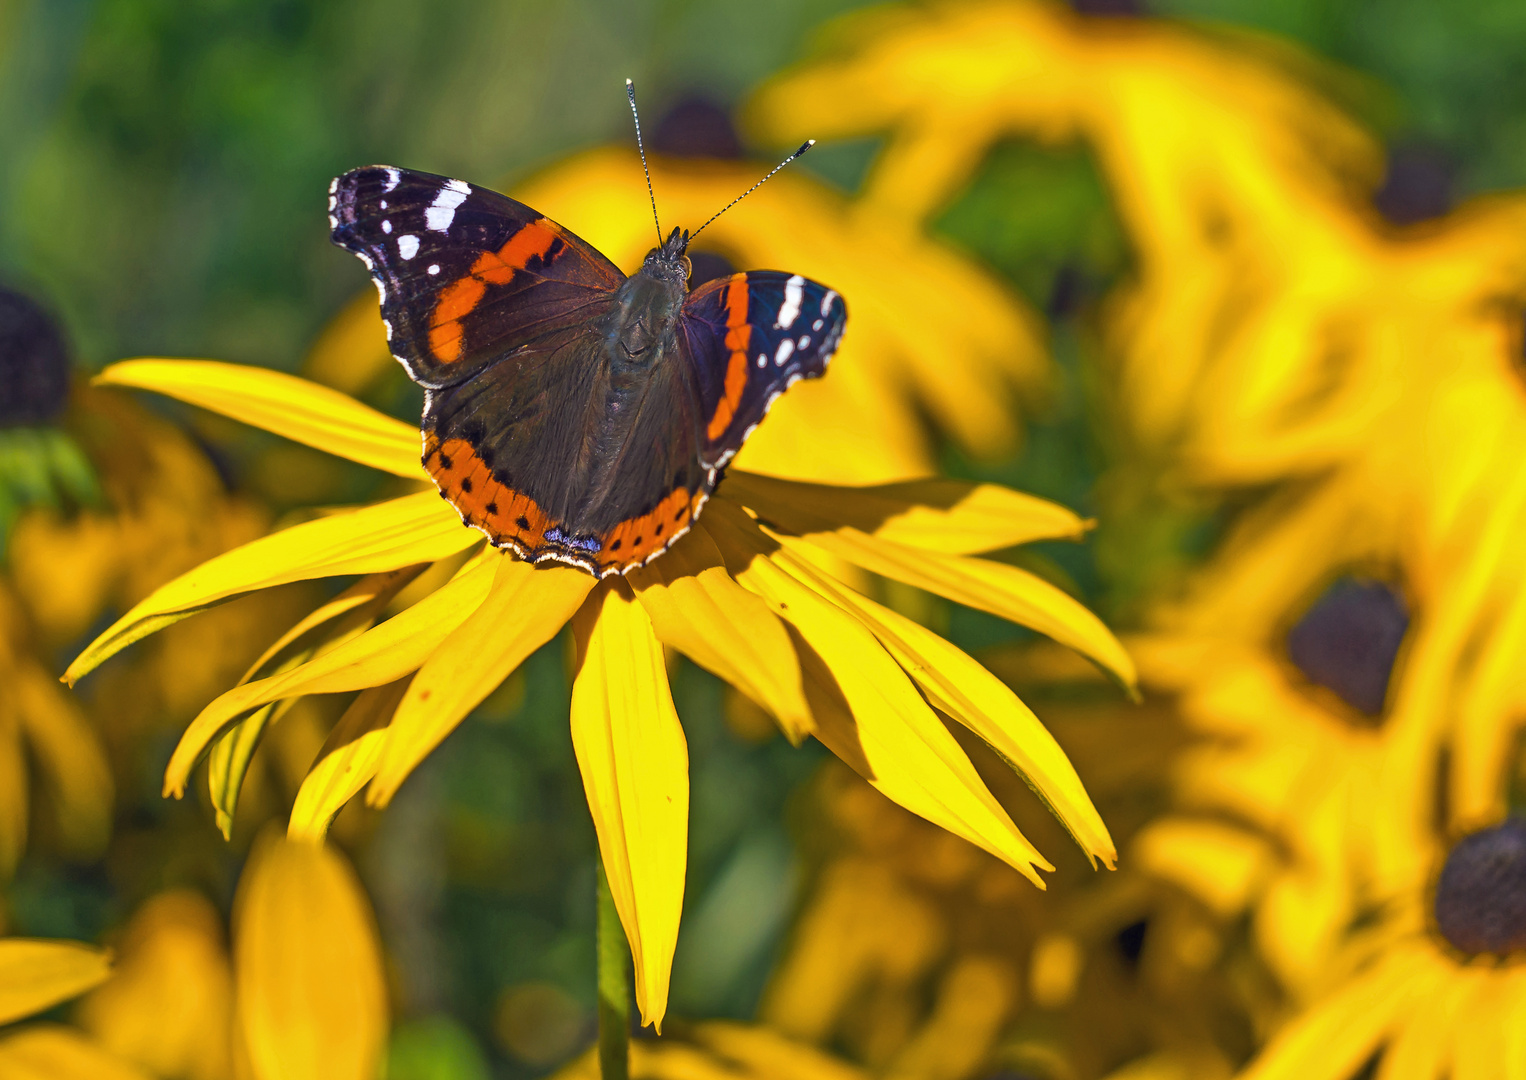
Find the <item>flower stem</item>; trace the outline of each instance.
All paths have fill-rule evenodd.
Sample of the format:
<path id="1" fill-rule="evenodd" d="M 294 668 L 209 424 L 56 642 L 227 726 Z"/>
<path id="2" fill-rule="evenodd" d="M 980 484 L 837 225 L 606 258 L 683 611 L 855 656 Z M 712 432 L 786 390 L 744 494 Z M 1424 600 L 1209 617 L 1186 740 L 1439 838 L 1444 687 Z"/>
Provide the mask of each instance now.
<path id="1" fill-rule="evenodd" d="M 629 949 L 602 863 L 598 866 L 597 887 L 597 929 L 598 1007 L 598 1053 L 602 1080 L 629 1080 L 630 987 Z"/>

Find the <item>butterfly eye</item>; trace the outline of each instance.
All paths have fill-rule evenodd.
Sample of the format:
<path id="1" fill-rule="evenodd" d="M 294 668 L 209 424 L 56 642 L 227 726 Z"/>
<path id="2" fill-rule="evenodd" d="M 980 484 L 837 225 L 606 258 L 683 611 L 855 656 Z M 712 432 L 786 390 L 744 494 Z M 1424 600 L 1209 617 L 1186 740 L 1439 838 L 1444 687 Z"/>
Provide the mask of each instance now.
<path id="1" fill-rule="evenodd" d="M 681 261 L 683 268 L 686 281 L 692 278 L 693 272 L 692 260 L 687 256 L 681 256 Z"/>

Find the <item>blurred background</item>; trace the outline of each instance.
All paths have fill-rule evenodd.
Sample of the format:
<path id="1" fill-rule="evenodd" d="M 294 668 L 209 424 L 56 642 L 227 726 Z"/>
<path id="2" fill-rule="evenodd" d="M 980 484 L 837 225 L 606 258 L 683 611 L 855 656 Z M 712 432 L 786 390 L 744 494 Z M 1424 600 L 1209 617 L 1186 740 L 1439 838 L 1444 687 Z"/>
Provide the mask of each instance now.
<path id="1" fill-rule="evenodd" d="M 0 633 L 0 933 L 114 943 L 124 972 L 81 1003 L 53 1011 L 153 1077 L 231 1077 L 226 1049 L 144 1050 L 154 1009 L 226 1041 L 227 924 L 240 871 L 262 823 L 280 819 L 344 700 L 304 700 L 261 747 L 226 842 L 202 784 L 181 803 L 160 799 L 161 774 L 182 727 L 322 593 L 301 585 L 233 603 L 137 646 L 67 695 L 53 680 L 86 641 L 167 578 L 306 509 L 377 497 L 384 481 L 364 469 L 166 400 L 88 388 L 88 374 L 124 356 L 210 357 L 308 375 L 412 423 L 422 396 L 387 357 L 363 270 L 327 240 L 325 190 L 340 171 L 382 161 L 515 192 L 632 268 L 649 229 L 621 80 L 635 79 L 665 223 L 695 225 L 807 136 L 822 143 L 715 230 L 708 272 L 781 262 L 842 289 L 866 328 L 835 396 L 816 394 L 746 467 L 859 483 L 930 472 L 1010 484 L 1098 519 L 1085 544 L 1037 544 L 1009 556 L 1083 598 L 1136 651 L 1147 692 L 1142 705 L 1026 630 L 910 591 L 887 595 L 1019 688 L 1074 760 L 1124 856 L 1116 873 L 1096 872 L 1013 778 L 991 784 L 1056 867 L 1047 893 L 881 799 L 811 743 L 795 749 L 712 676 L 681 663 L 672 682 L 694 775 L 689 875 L 667 1033 L 693 1060 L 639 1048 L 649 1076 L 1220 1077 L 1293 1060 L 1278 1034 L 1322 1017 L 1353 974 L 1402 939 L 1438 973 L 1496 971 L 1497 1023 L 1526 1014 L 1517 967 L 1526 929 L 1442 932 L 1436 878 L 1459 836 L 1509 825 L 1523 795 L 1518 664 L 1526 623 L 1518 542 L 1526 224 L 1526 6 L 1471 0 L 1078 0 L 1072 7 L 991 0 L 864 9 L 844 1 L 499 3 L 0 0 Z M 594 839 L 568 736 L 562 639 L 540 651 L 424 764 L 385 814 L 349 807 L 332 834 L 357 869 L 385 947 L 392 1080 L 549 1076 L 585 1051 L 594 1034 Z M 1324 1059 L 1329 1077 L 1368 1075 L 1407 1028 L 1387 1012 L 1366 1045 Z M 1485 896 L 1462 922 L 1501 924 Z"/>

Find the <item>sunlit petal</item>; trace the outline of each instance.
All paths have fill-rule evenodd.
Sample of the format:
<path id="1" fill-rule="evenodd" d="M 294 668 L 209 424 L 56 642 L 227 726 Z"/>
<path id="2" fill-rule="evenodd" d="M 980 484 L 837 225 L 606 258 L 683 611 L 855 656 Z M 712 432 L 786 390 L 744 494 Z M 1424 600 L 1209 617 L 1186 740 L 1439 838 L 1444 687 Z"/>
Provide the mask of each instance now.
<path id="1" fill-rule="evenodd" d="M 379 767 L 387 733 L 385 729 L 402 698 L 410 679 L 404 678 L 388 685 L 370 688 L 361 692 L 336 724 L 311 770 L 299 788 L 289 820 L 288 839 L 322 842 L 335 814 L 368 783 Z"/>
<path id="2" fill-rule="evenodd" d="M 1045 727 L 1014 692 L 963 651 L 912 620 L 861 595 L 796 562 L 783 563 L 786 569 L 811 587 L 854 613 L 921 689 L 931 703 L 976 733 L 1016 770 L 1047 805 L 1087 854 L 1112 868 L 1117 852 L 1104 824 L 1068 758 Z"/>
<path id="3" fill-rule="evenodd" d="M 797 628 L 809 650 L 802 657 L 808 698 L 816 720 L 816 737 L 893 801 L 998 856 L 1043 888 L 1035 867 L 1053 868 L 1019 831 L 988 790 L 968 758 L 893 659 L 859 621 L 781 568 L 783 563 L 804 574 L 806 565 L 782 550 L 760 556 L 771 544 L 739 509 L 723 501 L 713 504 L 700 524 L 714 539 L 736 580 L 759 595 Z"/>
<path id="4" fill-rule="evenodd" d="M 1064 592 L 1031 573 L 1004 563 L 908 547 L 874 537 L 850 527 L 827 533 L 811 533 L 809 543 L 878 574 L 922 588 L 968 606 L 991 613 L 1036 630 L 1088 656 L 1130 688 L 1138 681 L 1134 663 L 1118 640 L 1096 615 Z"/>
<path id="5" fill-rule="evenodd" d="M 1057 504 L 997 485 L 935 479 L 910 481 L 866 487 L 845 487 L 780 479 L 734 470 L 727 472 L 723 495 L 745 505 L 768 524 L 795 535 L 828 532 L 847 526 L 891 542 L 955 554 L 974 554 L 1046 539 L 1080 539 L 1088 524 L 1073 512 Z"/>
<path id="6" fill-rule="evenodd" d="M 133 387 L 165 394 L 374 468 L 412 478 L 422 478 L 421 439 L 417 427 L 392 419 L 344 394 L 304 379 L 254 366 L 200 360 L 138 359 L 112 364 L 93 380 L 99 384 Z"/>
<path id="7" fill-rule="evenodd" d="M 660 641 L 687 655 L 697 663 L 738 688 L 773 715 L 792 742 L 800 742 L 813 726 L 802 686 L 799 661 L 787 629 L 760 598 L 740 586 L 729 576 L 714 542 L 703 531 L 694 530 L 658 560 L 627 576 Z"/>
<path id="8" fill-rule="evenodd" d="M 300 580 L 352 574 L 367 574 L 447 557 L 481 540 L 481 534 L 462 526 L 457 515 L 433 492 L 420 493 L 302 523 L 253 541 L 198 566 L 153 592 L 92 642 L 69 666 L 64 678 L 72 684 L 121 649 L 173 623 L 240 594 Z"/>
<path id="9" fill-rule="evenodd" d="M 105 950 L 70 941 L 21 938 L 0 938 L 0 1023 L 7 1023 L 42 1011 L 78 995 L 106 980 L 110 974 L 110 957 Z"/>
<path id="10" fill-rule="evenodd" d="M 375 1080 L 388 1027 L 386 989 L 379 941 L 368 901 L 349 864 L 330 847 L 288 841 L 268 832 L 258 843 L 244 871 L 236 900 L 234 945 L 238 1011 L 243 1040 L 257 1080 Z"/>
<path id="11" fill-rule="evenodd" d="M 689 796 L 687 744 L 671 699 L 662 651 L 645 611 L 617 582 L 590 598 L 574 622 L 580 656 L 571 702 L 572 737 L 611 892 L 633 953 L 637 1004 L 644 1022 L 659 1029 L 666 1010 L 672 959 L 677 940 L 686 872 Z"/>
<path id="12" fill-rule="evenodd" d="M 418 669 L 487 596 L 499 556 L 489 555 L 472 562 L 442 588 L 366 632 L 286 672 L 235 687 L 211 702 L 185 730 L 166 770 L 164 793 L 181 796 L 191 771 L 206 746 L 241 715 L 270 702 L 303 694 L 339 692 L 386 684 Z"/>
<path id="13" fill-rule="evenodd" d="M 596 581 L 591 575 L 563 566 L 538 567 L 509 556 L 497 556 L 494 580 L 484 601 L 427 659 L 408 689 L 390 725 L 383 761 L 368 791 L 368 803 L 385 806 L 409 774 L 466 716 L 534 651 L 553 638 L 581 604 Z"/>

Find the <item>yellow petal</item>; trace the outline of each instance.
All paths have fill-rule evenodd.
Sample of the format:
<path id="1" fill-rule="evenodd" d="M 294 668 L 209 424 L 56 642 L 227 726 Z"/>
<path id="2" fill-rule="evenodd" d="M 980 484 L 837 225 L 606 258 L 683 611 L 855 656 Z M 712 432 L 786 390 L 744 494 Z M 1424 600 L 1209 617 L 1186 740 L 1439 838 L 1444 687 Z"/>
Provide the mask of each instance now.
<path id="1" fill-rule="evenodd" d="M 370 805 L 385 806 L 409 774 L 468 714 L 533 652 L 556 635 L 595 585 L 593 576 L 564 566 L 538 567 L 509 556 L 499 556 L 490 592 L 481 604 L 424 663 L 406 693 L 390 725 L 383 760 L 367 794 Z"/>
<path id="2" fill-rule="evenodd" d="M 401 700 L 410 680 L 406 677 L 387 685 L 363 690 L 336 724 L 312 768 L 299 789 L 290 817 L 287 834 L 289 839 L 321 843 L 335 814 L 369 782 L 379 766 L 387 735 L 385 728 Z"/>
<path id="3" fill-rule="evenodd" d="M 0 707 L 0 881 L 8 880 L 20 858 L 25 845 L 29 813 L 29 776 L 19 718 L 13 708 Z M 7 689 L 0 685 L 0 706 Z"/>
<path id="4" fill-rule="evenodd" d="M 7 1023 L 42 1011 L 78 995 L 106 980 L 110 974 L 110 956 L 106 951 L 72 941 L 19 938 L 0 939 L 0 1023 Z"/>
<path id="5" fill-rule="evenodd" d="M 1044 539 L 1080 539 L 1088 523 L 1063 506 L 994 484 L 976 484 L 938 478 L 865 487 L 850 487 L 807 483 L 730 470 L 722 488 L 725 496 L 746 506 L 768 524 L 795 535 L 834 531 L 846 525 L 893 543 L 957 554 L 991 551 Z"/>
<path id="6" fill-rule="evenodd" d="M 387 1034 L 387 1005 L 380 947 L 369 903 L 349 864 L 331 848 L 291 842 L 267 832 L 254 849 L 240 882 L 235 909 L 235 961 L 238 1019 L 256 1080 L 375 1080 Z"/>
<path id="7" fill-rule="evenodd" d="M 813 533 L 807 538 L 811 544 L 875 573 L 909 584 L 1037 630 L 1091 658 L 1131 689 L 1137 684 L 1137 674 L 1132 660 L 1112 632 L 1087 608 L 1059 589 L 1028 572 L 1003 563 L 909 547 L 886 541 L 850 527 L 827 533 Z"/>
<path id="8" fill-rule="evenodd" d="M 386 416 L 346 395 L 307 380 L 263 368 L 211 361 L 159 359 L 135 359 L 111 365 L 93 380 L 98 384 L 133 387 L 165 394 L 371 467 L 415 479 L 421 477 L 421 437 L 418 428 Z"/>
<path id="9" fill-rule="evenodd" d="M 426 568 L 426 563 L 367 576 L 299 621 L 253 664 L 240 683 L 246 683 L 258 673 L 270 676 L 288 672 L 314 656 L 324 654 L 367 631 L 390 601 Z M 217 824 L 225 839 L 231 839 L 233 822 L 244 778 L 267 726 L 278 721 L 295 701 L 290 698 L 278 705 L 267 705 L 241 720 L 219 737 L 209 753 L 208 782 Z"/>
<path id="10" fill-rule="evenodd" d="M 736 580 L 759 595 L 797 628 L 809 650 L 801 656 L 818 739 L 885 795 L 911 811 L 998 856 L 1043 888 L 1034 867 L 1053 868 L 1020 832 L 993 797 L 963 751 L 892 658 L 859 620 L 796 579 L 809 573 L 807 565 L 781 549 L 762 556 L 772 544 L 741 510 L 727 500 L 713 500 L 700 524 L 716 542 Z"/>
<path id="11" fill-rule="evenodd" d="M 341 692 L 389 683 L 417 669 L 487 596 L 499 555 L 487 553 L 467 566 L 445 586 L 372 629 L 288 671 L 232 688 L 210 703 L 186 729 L 166 769 L 164 793 L 181 797 L 190 773 L 204 748 L 241 715 L 273 701 L 305 694 Z"/>
<path id="12" fill-rule="evenodd" d="M 571 735 L 612 895 L 632 950 L 637 1001 L 643 1022 L 659 1029 L 666 1010 L 672 960 L 678 933 L 686 871 L 689 794 L 687 744 L 671 698 L 662 650 L 644 610 L 619 582 L 610 582 L 586 602 L 574 622 L 579 656 L 571 703 Z"/>
<path id="13" fill-rule="evenodd" d="M 479 541 L 482 534 L 462 526 L 457 515 L 432 492 L 420 493 L 302 523 L 259 539 L 211 559 L 153 592 L 91 643 L 70 666 L 64 678 L 72 684 L 121 649 L 173 623 L 240 594 L 295 581 L 330 576 L 373 573 L 447 557 Z"/>
<path id="14" fill-rule="evenodd" d="M 1087 854 L 1113 868 L 1117 851 L 1105 826 L 1067 756 L 1041 722 L 1013 691 L 960 649 L 910 619 L 836 583 L 808 566 L 803 572 L 785 565 L 801 581 L 856 614 L 934 705 L 979 736 L 1021 775 Z"/>
<path id="15" fill-rule="evenodd" d="M 103 849 L 110 835 L 114 790 L 112 774 L 96 735 L 76 701 L 34 663 L 21 663 L 8 672 L 26 739 L 35 762 L 55 801 L 61 841 L 72 854 L 92 858 Z"/>
<path id="16" fill-rule="evenodd" d="M 57 1024 L 37 1024 L 0 1038 L 0 1075 L 9 1080 L 153 1080 L 150 1074 L 112 1055 L 73 1029 Z"/>
<path id="17" fill-rule="evenodd" d="M 791 1080 L 868 1080 L 867 1073 L 806 1043 L 792 1041 L 770 1027 L 727 1021 L 709 1021 L 696 1025 L 692 1032 L 693 1041 L 712 1050 L 726 1063 L 740 1063 L 749 1069 L 751 1075 L 762 1077 L 787 1077 Z"/>
<path id="18" fill-rule="evenodd" d="M 715 544 L 704 532 L 693 529 L 687 537 L 646 567 L 627 575 L 659 639 L 734 686 L 774 716 L 791 741 L 798 744 L 811 729 L 810 712 L 804 696 L 799 663 L 787 629 L 760 598 L 738 585 L 727 573 Z"/>

